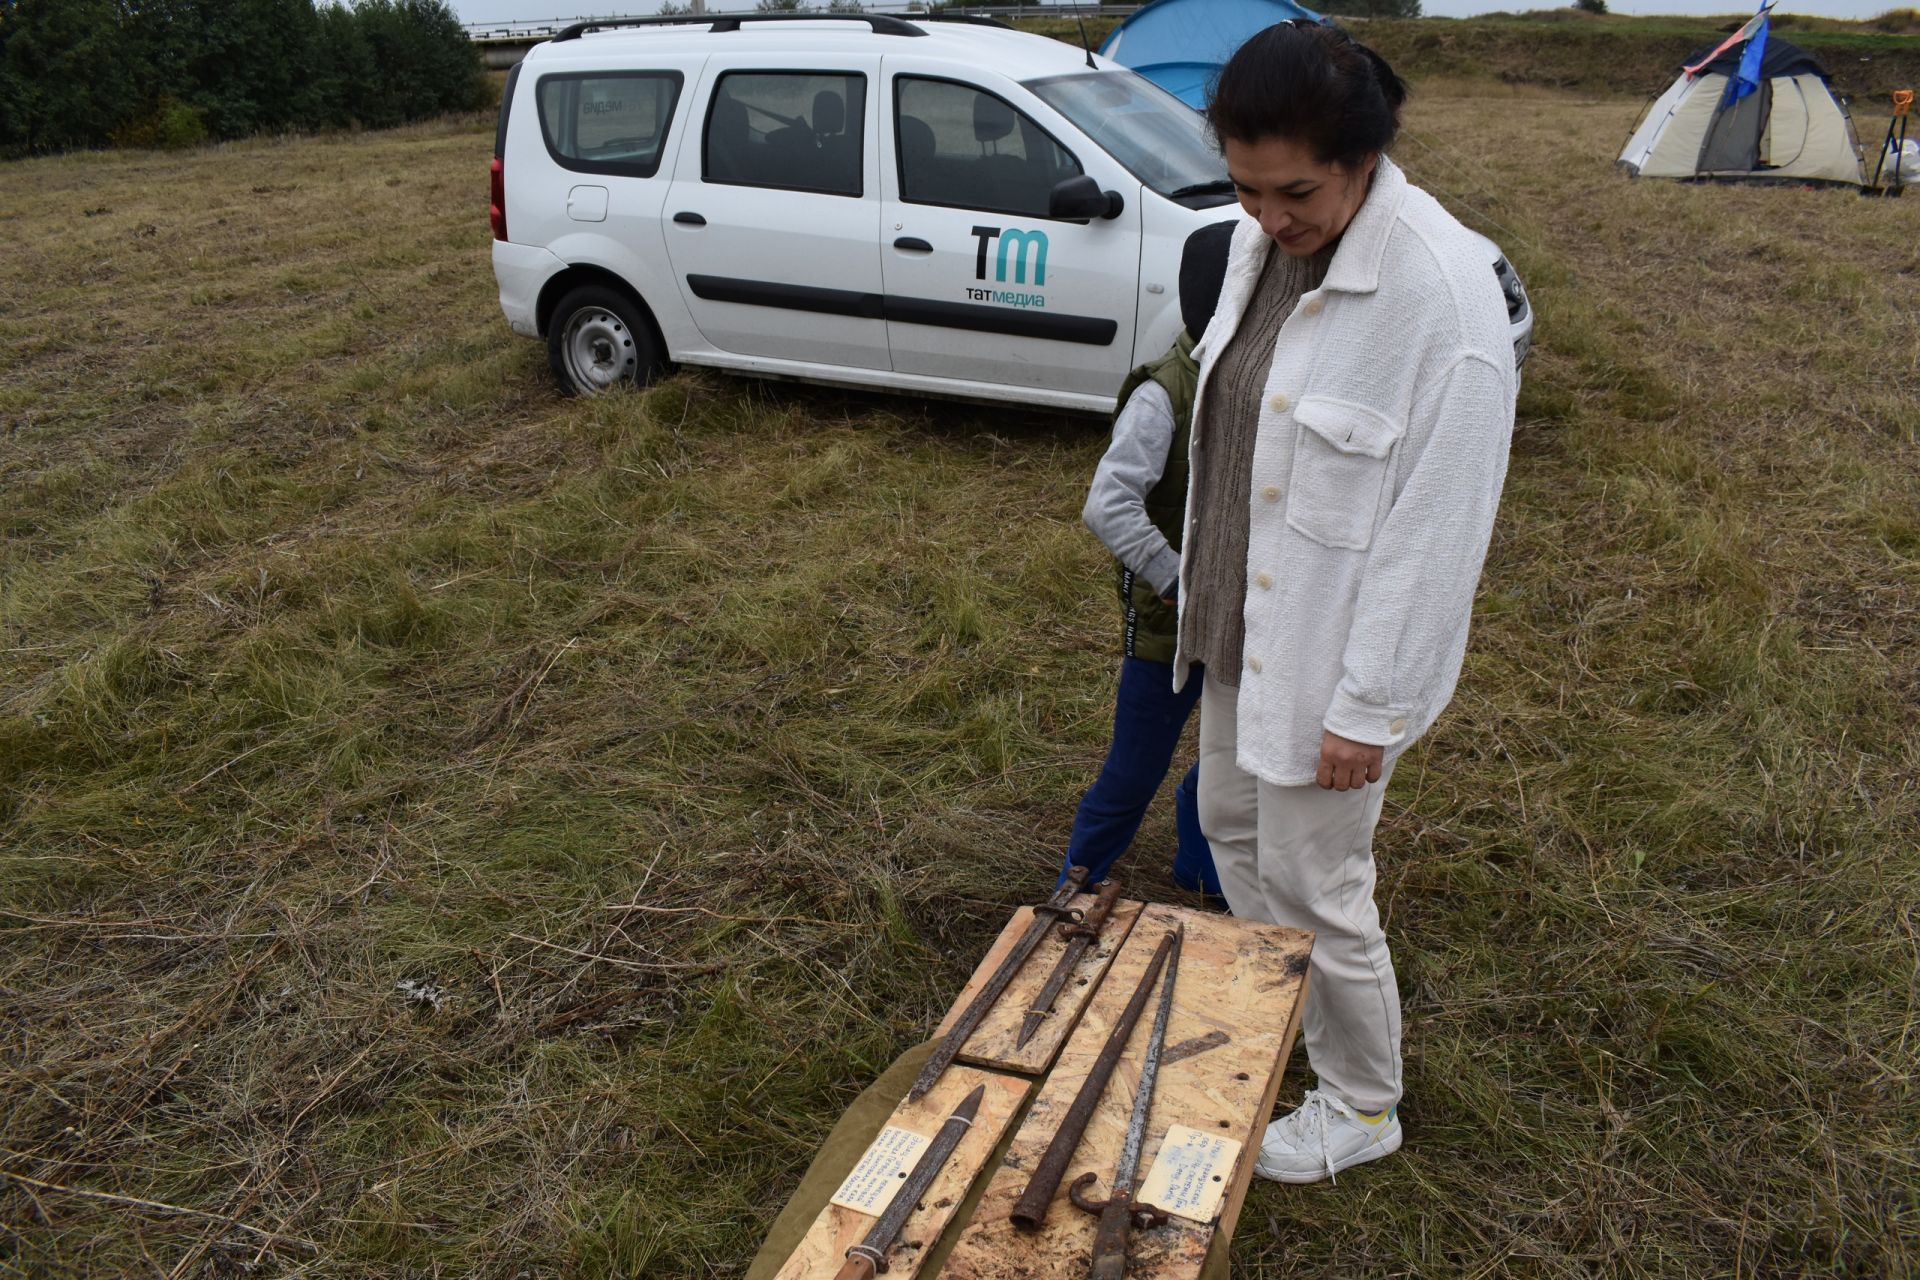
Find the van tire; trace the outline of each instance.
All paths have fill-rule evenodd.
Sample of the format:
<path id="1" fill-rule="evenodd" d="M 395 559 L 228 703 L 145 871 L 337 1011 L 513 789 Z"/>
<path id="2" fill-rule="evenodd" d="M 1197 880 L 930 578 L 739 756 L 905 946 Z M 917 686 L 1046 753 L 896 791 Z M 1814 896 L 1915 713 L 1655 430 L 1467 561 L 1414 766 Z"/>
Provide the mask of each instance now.
<path id="1" fill-rule="evenodd" d="M 643 386 L 664 367 L 659 344 L 648 318 L 633 300 L 617 290 L 603 285 L 584 285 L 562 296 L 551 315 L 548 331 L 550 368 L 563 395 L 595 395 L 620 385 Z"/>

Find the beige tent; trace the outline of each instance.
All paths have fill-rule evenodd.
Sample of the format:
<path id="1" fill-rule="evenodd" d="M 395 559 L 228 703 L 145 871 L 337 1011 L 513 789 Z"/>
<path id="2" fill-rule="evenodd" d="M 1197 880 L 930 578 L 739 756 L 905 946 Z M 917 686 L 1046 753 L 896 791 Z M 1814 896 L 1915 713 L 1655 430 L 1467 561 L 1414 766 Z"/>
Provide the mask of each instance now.
<path id="1" fill-rule="evenodd" d="M 1729 101 L 1727 90 L 1743 54 L 1745 42 L 1732 42 L 1715 52 L 1702 51 L 1648 110 L 1617 161 L 1636 176 L 1682 179 L 1835 183 L 1860 186 L 1864 181 L 1858 141 L 1847 111 L 1828 86 L 1824 71 L 1803 51 L 1780 40 L 1768 40 L 1761 58 L 1757 91 Z"/>

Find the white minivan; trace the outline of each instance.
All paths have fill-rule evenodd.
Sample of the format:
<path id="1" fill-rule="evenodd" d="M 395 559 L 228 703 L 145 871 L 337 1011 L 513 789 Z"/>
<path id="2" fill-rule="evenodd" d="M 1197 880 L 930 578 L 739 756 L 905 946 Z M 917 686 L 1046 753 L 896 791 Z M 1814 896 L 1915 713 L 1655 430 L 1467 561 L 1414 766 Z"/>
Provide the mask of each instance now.
<path id="1" fill-rule="evenodd" d="M 1182 246 L 1193 230 L 1240 213 L 1202 117 L 1140 75 L 1078 48 L 975 18 L 744 15 L 583 23 L 532 49 L 507 77 L 492 164 L 493 261 L 502 308 L 514 332 L 545 339 L 561 389 L 582 394 L 649 377 L 668 362 L 910 393 L 1108 412 L 1128 370 L 1168 348 L 1181 328 L 1176 288 Z M 1520 282 L 1490 242 L 1489 262 L 1506 286 L 1519 360 L 1533 323 Z"/>

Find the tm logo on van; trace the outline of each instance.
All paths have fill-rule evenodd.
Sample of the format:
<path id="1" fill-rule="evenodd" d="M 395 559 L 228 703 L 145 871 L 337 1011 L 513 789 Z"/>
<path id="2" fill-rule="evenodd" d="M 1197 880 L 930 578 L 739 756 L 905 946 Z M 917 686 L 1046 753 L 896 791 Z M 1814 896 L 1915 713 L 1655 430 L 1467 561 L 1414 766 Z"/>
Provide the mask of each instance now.
<path id="1" fill-rule="evenodd" d="M 976 278 L 983 283 L 982 287 L 970 287 L 965 291 L 970 299 L 1026 307 L 1045 307 L 1045 300 L 1042 294 L 987 287 L 989 249 L 996 249 L 993 283 L 1022 285 L 1045 286 L 1049 238 L 1043 230 L 976 226 L 971 229 L 978 242 L 976 258 Z"/>

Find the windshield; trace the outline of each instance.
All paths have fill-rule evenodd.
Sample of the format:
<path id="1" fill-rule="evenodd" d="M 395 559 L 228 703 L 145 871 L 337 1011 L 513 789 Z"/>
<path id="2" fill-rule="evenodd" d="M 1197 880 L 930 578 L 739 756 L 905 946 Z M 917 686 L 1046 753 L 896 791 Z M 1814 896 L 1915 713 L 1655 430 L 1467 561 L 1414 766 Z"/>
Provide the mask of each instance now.
<path id="1" fill-rule="evenodd" d="M 1165 196 L 1192 187 L 1224 182 L 1227 170 L 1201 114 L 1141 75 L 1125 70 L 1072 74 L 1027 82 L 1027 87 L 1064 116 L 1150 188 Z"/>

